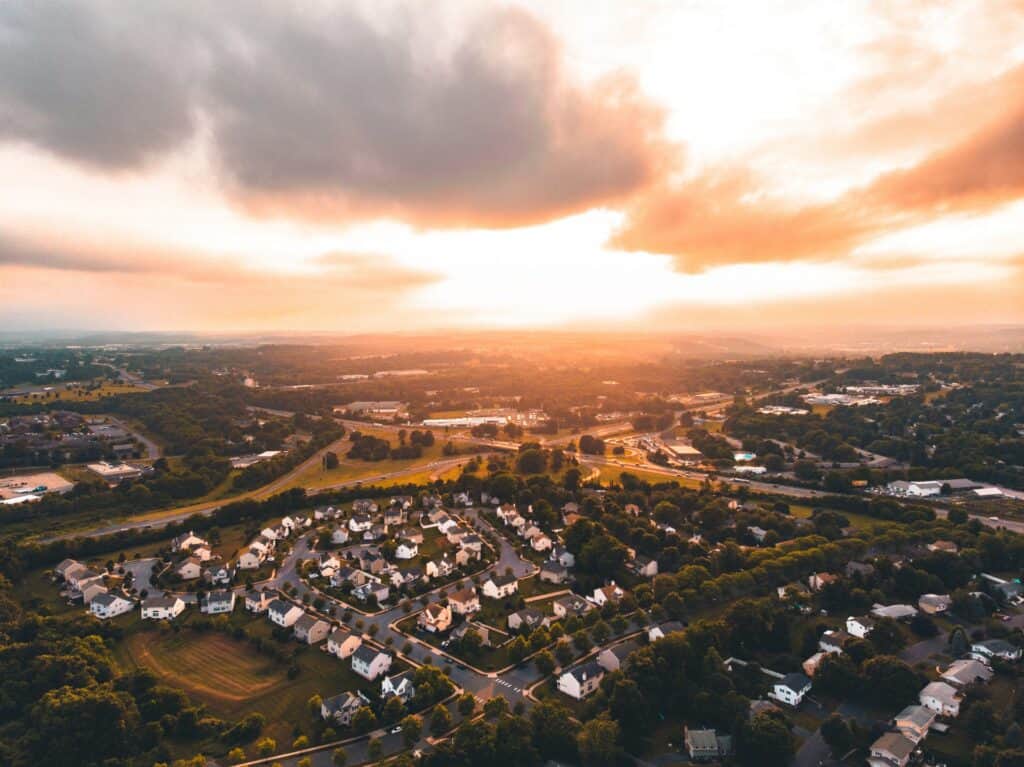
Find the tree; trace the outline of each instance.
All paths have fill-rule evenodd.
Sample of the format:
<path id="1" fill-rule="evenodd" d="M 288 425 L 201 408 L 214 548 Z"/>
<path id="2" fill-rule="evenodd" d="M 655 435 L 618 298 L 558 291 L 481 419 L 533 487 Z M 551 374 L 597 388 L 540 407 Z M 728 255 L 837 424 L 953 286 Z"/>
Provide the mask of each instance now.
<path id="1" fill-rule="evenodd" d="M 312 767 L 312 761 L 311 757 L 307 756 L 299 759 L 296 764 L 296 767 Z"/>
<path id="2" fill-rule="evenodd" d="M 853 735 L 848 724 L 840 715 L 833 713 L 822 724 L 820 728 L 822 737 L 831 750 L 834 756 L 840 757 L 848 751 L 853 745 Z"/>
<path id="3" fill-rule="evenodd" d="M 578 733 L 576 740 L 581 762 L 586 767 L 612 767 L 617 763 L 620 751 L 619 742 L 619 725 L 606 716 L 600 716 L 585 723 Z"/>
<path id="4" fill-rule="evenodd" d="M 337 453 L 329 451 L 324 454 L 324 460 L 323 464 L 325 469 L 330 470 L 339 468 L 340 462 Z"/>
<path id="5" fill-rule="evenodd" d="M 545 471 L 547 464 L 547 459 L 543 451 L 539 449 L 527 449 L 519 454 L 516 461 L 516 469 L 519 474 L 539 474 Z"/>
<path id="6" fill-rule="evenodd" d="M 550 675 L 555 670 L 556 662 L 551 652 L 547 650 L 543 650 L 534 657 L 534 662 L 538 670 L 544 676 Z"/>
<path id="7" fill-rule="evenodd" d="M 389 697 L 384 706 L 381 715 L 384 722 L 389 724 L 397 721 L 402 718 L 405 712 L 405 706 L 400 697 L 394 695 Z"/>
<path id="8" fill-rule="evenodd" d="M 356 711 L 352 718 L 352 726 L 354 731 L 358 734 L 364 734 L 374 729 L 377 725 L 377 718 L 373 711 L 367 706 L 363 706 Z"/>
<path id="9" fill-rule="evenodd" d="M 882 618 L 877 620 L 874 627 L 868 637 L 869 641 L 875 646 L 879 653 L 886 654 L 891 654 L 901 649 L 905 644 L 905 638 L 896 621 L 890 618 Z"/>
<path id="10" fill-rule="evenodd" d="M 228 761 L 233 764 L 238 764 L 246 760 L 246 755 L 244 750 L 240 747 L 235 747 L 228 752 L 227 757 Z"/>
<path id="11" fill-rule="evenodd" d="M 367 744 L 367 753 L 370 761 L 377 761 L 380 757 L 382 752 L 383 746 L 382 742 L 380 738 L 371 738 Z"/>
<path id="12" fill-rule="evenodd" d="M 576 730 L 571 713 L 565 705 L 557 701 L 546 700 L 535 705 L 531 710 L 529 716 L 534 745 L 543 757 L 558 760 L 575 760 L 577 746 L 575 738 Z"/>
<path id="13" fill-rule="evenodd" d="M 489 719 L 497 719 L 509 712 L 508 702 L 502 697 L 495 697 L 487 700 L 484 704 L 483 709 L 485 717 Z"/>
<path id="14" fill-rule="evenodd" d="M 963 628 L 958 626 L 951 633 L 949 642 L 951 654 L 957 658 L 961 657 L 966 654 L 970 646 L 966 632 Z"/>
<path id="15" fill-rule="evenodd" d="M 315 694 L 307 700 L 307 705 L 311 715 L 315 718 L 320 716 L 323 701 L 319 694 Z"/>
<path id="16" fill-rule="evenodd" d="M 795 752 L 794 740 L 788 726 L 783 718 L 766 713 L 760 713 L 741 728 L 737 754 L 741 764 L 751 767 L 784 767 L 790 763 Z"/>
<path id="17" fill-rule="evenodd" d="M 277 745 L 275 739 L 268 737 L 260 739 L 256 744 L 256 752 L 259 757 L 267 757 L 273 754 L 277 749 Z"/>
<path id="18" fill-rule="evenodd" d="M 812 481 L 817 480 L 820 475 L 817 465 L 814 461 L 806 460 L 799 460 L 794 463 L 793 471 L 796 477 L 803 481 Z"/>
<path id="19" fill-rule="evenodd" d="M 332 764 L 336 767 L 345 767 L 347 763 L 347 754 L 344 748 L 338 747 L 332 751 Z"/>
<path id="20" fill-rule="evenodd" d="M 431 716 L 430 728 L 431 732 L 434 736 L 439 736 L 451 729 L 451 716 L 447 708 L 442 705 L 437 705 L 433 710 Z"/>
<path id="21" fill-rule="evenodd" d="M 475 711 L 476 705 L 476 698 L 472 693 L 466 692 L 459 696 L 458 701 L 458 712 L 464 717 L 468 717 Z"/>
<path id="22" fill-rule="evenodd" d="M 422 737 L 423 723 L 421 717 L 414 715 L 407 715 L 401 722 L 403 740 L 406 747 L 410 748 Z"/>

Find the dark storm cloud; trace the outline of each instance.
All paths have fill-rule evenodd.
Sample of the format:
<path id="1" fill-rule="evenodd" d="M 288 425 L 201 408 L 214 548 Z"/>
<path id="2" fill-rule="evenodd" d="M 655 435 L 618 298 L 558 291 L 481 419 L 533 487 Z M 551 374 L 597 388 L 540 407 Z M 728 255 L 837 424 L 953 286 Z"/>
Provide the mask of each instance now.
<path id="1" fill-rule="evenodd" d="M 450 29 L 452 18 L 417 4 L 370 20 L 347 8 L 296 11 L 285 3 L 158 4 L 63 1 L 56 3 L 9 3 L 0 5 L 0 137 L 29 143 L 78 162 L 118 170 L 136 167 L 185 143 L 202 126 L 221 178 L 230 193 L 253 210 L 334 220 L 391 215 L 425 226 L 509 225 L 536 222 L 621 199 L 660 175 L 673 153 L 660 139 L 662 114 L 639 95 L 630 79 L 618 76 L 587 86 L 574 83 L 564 72 L 560 44 L 537 19 L 516 10 L 488 9 Z"/>

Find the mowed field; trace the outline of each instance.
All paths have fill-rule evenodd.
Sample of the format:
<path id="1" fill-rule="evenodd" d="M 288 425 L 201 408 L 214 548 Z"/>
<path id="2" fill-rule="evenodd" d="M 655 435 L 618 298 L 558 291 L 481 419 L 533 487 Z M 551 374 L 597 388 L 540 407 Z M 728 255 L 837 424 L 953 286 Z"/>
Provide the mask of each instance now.
<path id="1" fill-rule="evenodd" d="M 286 668 L 281 664 L 248 648 L 245 644 L 220 633 L 181 632 L 176 634 L 148 632 L 131 635 L 124 641 L 123 656 L 135 666 L 146 668 L 182 688 L 194 698 L 205 703 L 218 715 L 226 717 L 237 716 L 241 703 L 257 698 L 287 681 Z"/>
<path id="2" fill-rule="evenodd" d="M 301 671 L 293 680 L 288 678 L 286 663 L 258 653 L 249 642 L 216 631 L 200 632 L 186 629 L 179 632 L 145 631 L 130 634 L 118 643 L 115 651 L 118 661 L 126 670 L 139 667 L 149 669 L 168 685 L 185 691 L 196 704 L 205 704 L 213 715 L 234 722 L 250 712 L 262 713 L 267 723 L 263 732 L 281 743 L 291 742 L 295 728 L 309 733 L 311 721 L 307 703 L 314 694 L 326 698 L 348 690 L 360 689 L 375 695 L 379 687 L 354 674 L 349 664 L 314 647 L 305 647 L 290 641 L 284 647 L 290 653 L 292 648 L 301 649 L 295 660 Z M 231 623 L 245 625 L 248 632 L 271 643 L 269 622 L 258 618 L 253 620 L 236 612 Z"/>

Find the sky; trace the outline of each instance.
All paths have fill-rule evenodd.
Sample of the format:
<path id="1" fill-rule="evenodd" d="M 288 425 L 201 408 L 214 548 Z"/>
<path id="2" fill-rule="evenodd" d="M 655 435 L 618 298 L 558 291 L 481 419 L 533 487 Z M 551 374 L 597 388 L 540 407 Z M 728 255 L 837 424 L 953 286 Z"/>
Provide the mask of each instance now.
<path id="1" fill-rule="evenodd" d="M 796 0 L 554 0 L 499 3 L 464 0 L 338 2 L 11 0 L 0 6 L 0 325 L 5 329 L 385 332 L 456 328 L 727 329 L 864 325 L 960 325 L 1024 323 L 1024 3 L 1017 0 L 851 0 L 839 4 Z"/>

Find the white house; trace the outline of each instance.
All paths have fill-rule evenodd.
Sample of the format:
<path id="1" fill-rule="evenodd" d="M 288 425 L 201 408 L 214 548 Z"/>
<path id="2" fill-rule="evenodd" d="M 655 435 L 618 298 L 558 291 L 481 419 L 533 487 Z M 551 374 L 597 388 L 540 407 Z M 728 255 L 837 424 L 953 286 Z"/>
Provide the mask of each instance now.
<path id="1" fill-rule="evenodd" d="M 391 676 L 385 676 L 382 681 L 381 690 L 381 698 L 385 700 L 391 697 L 399 697 L 404 703 L 408 703 L 414 696 L 415 690 L 412 679 L 412 671 L 407 671 Z"/>
<path id="2" fill-rule="evenodd" d="M 261 551 L 254 543 L 250 548 L 241 554 L 238 559 L 238 568 L 241 570 L 249 570 L 258 569 L 266 557 L 265 551 Z"/>
<path id="3" fill-rule="evenodd" d="M 961 659 L 953 662 L 941 675 L 941 679 L 957 687 L 963 687 L 976 682 L 988 682 L 994 674 L 991 668 L 981 661 L 970 659 Z"/>
<path id="4" fill-rule="evenodd" d="M 363 643 L 351 656 L 351 667 L 354 672 L 371 681 L 376 679 L 380 674 L 385 672 L 390 668 L 392 661 L 392 656 L 387 653 L 380 651 Z"/>
<path id="5" fill-rule="evenodd" d="M 186 551 L 199 546 L 209 547 L 208 541 L 194 534 L 193 530 L 176 537 L 171 541 L 171 548 L 175 551 Z"/>
<path id="6" fill-rule="evenodd" d="M 1021 648 L 1011 643 L 1001 639 L 991 639 L 971 644 L 971 652 L 974 656 L 989 661 L 993 658 L 998 658 L 1008 661 L 1016 661 L 1020 660 L 1022 656 L 1022 652 Z"/>
<path id="7" fill-rule="evenodd" d="M 812 682 L 804 673 L 789 673 L 782 679 L 775 682 L 773 689 L 767 696 L 791 706 L 799 706 L 805 695 L 811 690 Z"/>
<path id="8" fill-rule="evenodd" d="M 336 629 L 328 636 L 327 647 L 327 651 L 339 658 L 344 659 L 352 655 L 362 645 L 362 639 L 357 634 Z"/>
<path id="9" fill-rule="evenodd" d="M 408 560 L 418 556 L 419 552 L 418 545 L 411 541 L 407 540 L 402 540 L 398 542 L 395 552 L 395 558 L 402 560 Z"/>
<path id="10" fill-rule="evenodd" d="M 494 599 L 503 599 L 517 592 L 518 590 L 518 583 L 516 579 L 513 575 L 491 575 L 483 584 L 481 590 L 484 596 Z"/>
<path id="11" fill-rule="evenodd" d="M 347 543 L 349 539 L 349 531 L 343 526 L 337 526 L 332 530 L 331 539 L 332 544 L 339 545 Z"/>
<path id="12" fill-rule="evenodd" d="M 937 681 L 929 684 L 919 692 L 919 704 L 943 716 L 954 717 L 959 716 L 959 709 L 962 698 L 955 688 L 945 682 Z"/>
<path id="13" fill-rule="evenodd" d="M 557 689 L 567 695 L 577 700 L 581 700 L 597 690 L 605 673 L 604 669 L 595 662 L 588 662 L 565 671 L 557 680 Z"/>
<path id="14" fill-rule="evenodd" d="M 236 596 L 234 592 L 229 590 L 220 590 L 210 592 L 203 597 L 200 603 L 200 612 L 208 614 L 218 614 L 229 613 L 234 610 L 236 601 Z"/>
<path id="15" fill-rule="evenodd" d="M 267 612 L 271 621 L 280 626 L 285 627 L 291 627 L 304 613 L 301 608 L 289 602 L 279 599 L 275 599 L 269 604 Z"/>
<path id="16" fill-rule="evenodd" d="M 621 669 L 628 656 L 639 647 L 634 642 L 625 642 L 603 650 L 597 655 L 597 662 L 606 672 L 613 672 Z"/>
<path id="17" fill-rule="evenodd" d="M 367 514 L 356 513 L 349 519 L 349 529 L 354 533 L 363 533 L 371 529 L 373 523 L 372 518 Z"/>
<path id="18" fill-rule="evenodd" d="M 179 615 L 185 608 L 185 604 L 180 598 L 173 596 L 171 597 L 150 597 L 142 601 L 141 610 L 141 619 L 171 620 Z"/>
<path id="19" fill-rule="evenodd" d="M 200 559 L 191 555 L 177 564 L 175 571 L 182 580 L 191 580 L 199 578 L 202 572 L 202 564 Z"/>
<path id="20" fill-rule="evenodd" d="M 625 592 L 613 582 L 605 587 L 596 588 L 593 593 L 592 601 L 601 608 L 609 602 L 617 602 L 624 596 Z"/>
<path id="21" fill-rule="evenodd" d="M 538 533 L 530 538 L 530 544 L 532 549 L 539 552 L 549 550 L 553 546 L 551 539 L 546 535 L 542 533 Z"/>
<path id="22" fill-rule="evenodd" d="M 846 621 L 846 632 L 852 636 L 862 639 L 867 637 L 873 629 L 875 624 L 871 619 L 864 617 L 848 617 Z"/>
<path id="23" fill-rule="evenodd" d="M 134 607 L 134 603 L 130 600 L 119 595 L 107 593 L 94 597 L 90 604 L 90 612 L 99 619 L 104 620 L 115 617 L 130 611 Z"/>

